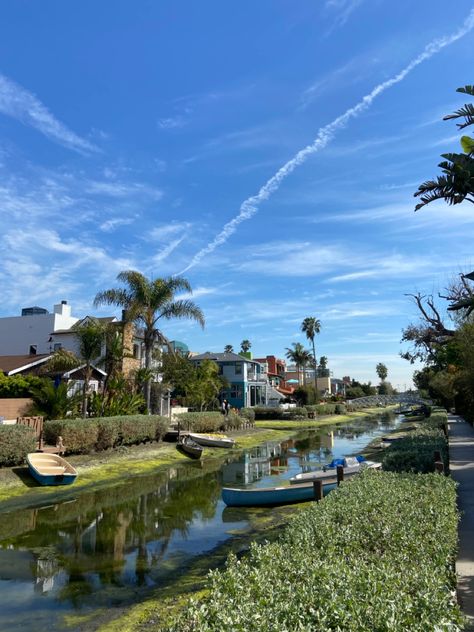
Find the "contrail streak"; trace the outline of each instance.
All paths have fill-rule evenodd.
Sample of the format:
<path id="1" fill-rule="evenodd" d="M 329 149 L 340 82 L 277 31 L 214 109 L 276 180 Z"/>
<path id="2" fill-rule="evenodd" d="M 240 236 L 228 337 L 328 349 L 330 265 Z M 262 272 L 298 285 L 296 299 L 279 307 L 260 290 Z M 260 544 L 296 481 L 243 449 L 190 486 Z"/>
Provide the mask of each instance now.
<path id="1" fill-rule="evenodd" d="M 283 180 L 312 155 L 325 147 L 333 138 L 337 131 L 345 127 L 350 120 L 357 117 L 371 106 L 375 98 L 394 85 L 401 82 L 411 71 L 443 49 L 461 38 L 474 28 L 474 8 L 468 16 L 461 27 L 454 33 L 434 40 L 427 45 L 423 51 L 395 76 L 377 85 L 370 93 L 365 96 L 354 106 L 325 126 L 321 128 L 312 144 L 308 145 L 282 166 L 260 189 L 256 195 L 248 197 L 241 205 L 238 214 L 224 226 L 220 233 L 206 246 L 196 254 L 188 265 L 179 274 L 183 273 L 195 266 L 205 256 L 211 253 L 219 246 L 225 243 L 230 236 L 235 232 L 240 223 L 253 217 L 257 212 L 260 204 L 278 190 Z"/>

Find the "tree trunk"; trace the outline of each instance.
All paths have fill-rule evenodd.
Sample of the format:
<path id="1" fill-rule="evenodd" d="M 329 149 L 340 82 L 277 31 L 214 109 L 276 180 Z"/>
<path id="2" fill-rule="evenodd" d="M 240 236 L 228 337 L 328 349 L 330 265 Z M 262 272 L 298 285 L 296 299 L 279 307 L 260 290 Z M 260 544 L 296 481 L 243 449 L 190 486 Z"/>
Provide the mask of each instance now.
<path id="1" fill-rule="evenodd" d="M 314 374 L 314 378 L 315 392 L 317 395 L 317 365 L 315 347 L 314 339 L 313 337 L 312 344 L 313 348 L 314 368 L 315 373 Z"/>

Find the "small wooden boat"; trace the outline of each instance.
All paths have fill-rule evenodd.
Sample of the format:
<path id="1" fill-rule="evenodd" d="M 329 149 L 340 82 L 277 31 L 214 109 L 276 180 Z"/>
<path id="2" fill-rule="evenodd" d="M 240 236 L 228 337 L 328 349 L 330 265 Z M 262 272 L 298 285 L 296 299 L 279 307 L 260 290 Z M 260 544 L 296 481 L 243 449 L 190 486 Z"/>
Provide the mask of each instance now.
<path id="1" fill-rule="evenodd" d="M 178 450 L 179 450 L 188 456 L 195 459 L 200 459 L 203 451 L 203 447 L 197 443 L 187 435 L 181 435 L 176 446 Z"/>
<path id="2" fill-rule="evenodd" d="M 356 457 L 348 457 L 344 459 L 339 459 L 343 462 L 338 463 L 334 466 L 329 465 L 321 470 L 318 470 L 297 474 L 289 480 L 291 485 L 318 480 L 322 480 L 322 481 L 334 478 L 335 474 L 334 468 L 341 464 L 343 467 L 344 479 L 349 478 L 359 473 L 364 469 L 380 469 L 382 465 L 380 462 L 366 461 L 367 460 L 358 461 Z"/>
<path id="3" fill-rule="evenodd" d="M 31 453 L 27 455 L 27 462 L 30 474 L 42 485 L 64 485 L 71 484 L 77 479 L 77 470 L 62 457 L 56 454 L 42 453 Z"/>
<path id="4" fill-rule="evenodd" d="M 222 488 L 222 499 L 227 506 L 271 506 L 310 501 L 315 499 L 315 492 L 313 482 L 283 487 L 255 488 L 250 489 L 234 488 Z M 337 486 L 337 481 L 333 475 L 332 479 L 323 482 L 323 494 L 325 495 Z"/>
<path id="5" fill-rule="evenodd" d="M 196 433 L 189 432 L 188 435 L 191 439 L 197 443 L 202 446 L 215 447 L 231 448 L 235 446 L 235 441 L 232 439 L 224 435 L 211 435 Z"/>

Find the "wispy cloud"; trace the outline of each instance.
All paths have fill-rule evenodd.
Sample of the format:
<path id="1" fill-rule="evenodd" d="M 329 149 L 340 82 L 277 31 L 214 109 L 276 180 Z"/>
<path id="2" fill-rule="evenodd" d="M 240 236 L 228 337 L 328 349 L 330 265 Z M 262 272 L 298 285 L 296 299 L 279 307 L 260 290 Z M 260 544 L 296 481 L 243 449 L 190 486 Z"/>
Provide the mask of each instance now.
<path id="1" fill-rule="evenodd" d="M 161 129 L 166 130 L 178 129 L 183 127 L 188 124 L 188 120 L 182 115 L 177 115 L 173 117 L 162 118 L 158 120 L 158 125 Z"/>
<path id="2" fill-rule="evenodd" d="M 132 183 L 121 181 L 101 181 L 87 180 L 84 184 L 84 188 L 87 193 L 101 195 L 118 198 L 122 198 L 140 195 L 145 195 L 156 200 L 162 199 L 162 191 L 153 187 L 140 183 Z"/>
<path id="3" fill-rule="evenodd" d="M 108 220 L 104 222 L 100 225 L 100 230 L 106 232 L 110 232 L 114 231 L 117 227 L 133 224 L 137 217 L 129 217 L 127 218 L 115 218 Z"/>
<path id="4" fill-rule="evenodd" d="M 62 145 L 80 153 L 87 153 L 99 151 L 97 147 L 72 131 L 59 121 L 36 96 L 4 75 L 0 74 L 0 112 L 36 129 L 46 136 Z"/>
<path id="5" fill-rule="evenodd" d="M 418 66 L 446 47 L 463 37 L 474 28 L 474 8 L 468 16 L 462 26 L 455 33 L 434 40 L 398 74 L 379 84 L 359 102 L 327 125 L 321 128 L 314 142 L 298 152 L 295 156 L 280 168 L 261 188 L 257 194 L 248 198 L 242 203 L 238 215 L 228 222 L 217 236 L 194 256 L 192 260 L 181 272 L 185 272 L 200 262 L 202 258 L 211 253 L 218 247 L 225 243 L 243 221 L 249 220 L 257 213 L 261 203 L 269 199 L 279 188 L 281 184 L 294 170 L 305 162 L 308 158 L 328 145 L 338 131 L 346 126 L 350 120 L 359 116 L 369 108 L 375 99 L 388 89 L 404 80 L 407 75 Z"/>
<path id="6" fill-rule="evenodd" d="M 364 0 L 326 0 L 325 7 L 336 12 L 336 26 L 343 26 L 347 21 L 349 17 L 354 11 L 357 7 L 361 5 Z"/>

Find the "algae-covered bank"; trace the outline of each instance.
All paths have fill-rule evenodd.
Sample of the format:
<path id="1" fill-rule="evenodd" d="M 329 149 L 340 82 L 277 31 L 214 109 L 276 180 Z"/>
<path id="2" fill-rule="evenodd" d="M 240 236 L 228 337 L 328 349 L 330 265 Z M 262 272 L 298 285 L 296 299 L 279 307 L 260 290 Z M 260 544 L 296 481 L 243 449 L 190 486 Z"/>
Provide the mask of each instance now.
<path id="1" fill-rule="evenodd" d="M 293 432 L 260 428 L 236 434 L 239 448 L 234 450 L 208 450 L 201 462 L 186 460 L 177 452 L 174 445 L 144 446 L 126 452 L 73 458 L 83 480 L 69 489 L 52 490 L 30 487 L 25 493 L 10 494 L 0 505 L 0 593 L 2 597 L 0 629 L 19 629 L 23 626 L 31 632 L 49 627 L 56 630 L 139 629 L 142 621 L 163 621 L 171 607 L 178 607 L 185 594 L 203 589 L 203 580 L 209 569 L 222 566 L 229 552 L 244 553 L 253 539 L 271 539 L 299 507 L 264 510 L 237 510 L 225 507 L 221 499 L 221 486 L 284 481 L 304 467 L 317 466 L 338 455 L 359 452 L 378 434 L 387 432 L 392 421 L 373 417 L 329 425 L 328 420 L 319 428 L 294 428 Z"/>

